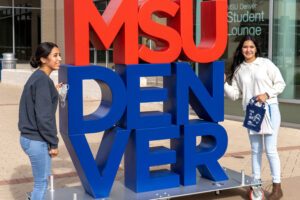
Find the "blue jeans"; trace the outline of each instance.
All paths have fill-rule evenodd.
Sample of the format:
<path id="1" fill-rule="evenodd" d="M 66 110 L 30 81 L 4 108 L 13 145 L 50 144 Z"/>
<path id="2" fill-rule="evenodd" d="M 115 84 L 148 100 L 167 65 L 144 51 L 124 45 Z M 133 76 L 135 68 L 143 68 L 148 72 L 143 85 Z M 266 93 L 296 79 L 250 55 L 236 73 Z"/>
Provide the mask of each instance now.
<path id="1" fill-rule="evenodd" d="M 31 194 L 31 200 L 44 200 L 48 185 L 48 176 L 50 175 L 51 167 L 51 158 L 48 152 L 48 146 L 46 142 L 31 140 L 21 136 L 20 139 L 20 143 L 24 151 L 28 156 L 30 160 L 34 179 L 34 186 L 33 190 Z"/>
<path id="2" fill-rule="evenodd" d="M 271 134 L 264 134 L 266 135 L 257 134 L 249 135 L 250 143 L 251 143 L 252 161 L 252 168 L 253 178 L 256 179 L 260 179 L 261 177 L 261 166 L 262 158 L 263 146 L 264 144 L 266 153 L 269 163 L 271 171 L 273 184 L 274 183 L 279 183 L 281 182 L 281 178 L 280 161 L 279 156 L 277 150 L 277 142 L 279 127 L 280 127 L 281 117 L 279 109 L 278 104 L 271 104 L 269 108 L 270 108 L 270 113 L 272 126 L 274 132 Z"/>

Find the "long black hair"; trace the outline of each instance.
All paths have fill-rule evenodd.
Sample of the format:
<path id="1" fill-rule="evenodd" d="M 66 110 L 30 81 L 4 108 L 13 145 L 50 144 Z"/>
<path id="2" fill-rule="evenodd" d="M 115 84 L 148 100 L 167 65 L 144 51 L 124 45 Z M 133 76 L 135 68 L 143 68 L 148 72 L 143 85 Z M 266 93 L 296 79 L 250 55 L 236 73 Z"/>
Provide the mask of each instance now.
<path id="1" fill-rule="evenodd" d="M 54 47 L 58 47 L 55 43 L 49 42 L 44 42 L 40 44 L 39 44 L 36 50 L 35 55 L 31 57 L 30 61 L 30 65 L 34 68 L 36 68 L 40 67 L 42 63 L 41 62 L 41 58 L 47 58 L 48 56 L 51 52 Z"/>
<path id="2" fill-rule="evenodd" d="M 234 54 L 233 61 L 231 66 L 229 76 L 228 74 L 228 79 L 231 81 L 233 77 L 234 73 L 235 73 L 239 66 L 244 60 L 245 59 L 242 53 L 242 48 L 245 41 L 251 40 L 254 44 L 257 50 L 255 54 L 255 57 L 259 57 L 261 54 L 261 50 L 256 39 L 253 36 L 249 35 L 245 35 L 241 40 Z"/>

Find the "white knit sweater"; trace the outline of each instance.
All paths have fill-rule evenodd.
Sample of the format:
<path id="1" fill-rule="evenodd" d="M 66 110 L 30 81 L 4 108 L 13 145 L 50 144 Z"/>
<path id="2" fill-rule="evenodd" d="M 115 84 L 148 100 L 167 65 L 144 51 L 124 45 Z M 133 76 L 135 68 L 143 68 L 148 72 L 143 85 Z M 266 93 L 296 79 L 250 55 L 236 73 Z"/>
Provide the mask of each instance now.
<path id="1" fill-rule="evenodd" d="M 225 95 L 231 99 L 236 100 L 242 96 L 242 102 L 243 110 L 246 110 L 246 107 L 250 99 L 254 96 L 267 92 L 270 98 L 267 101 L 268 104 L 278 103 L 277 95 L 279 95 L 284 89 L 286 85 L 279 70 L 269 59 L 258 57 L 253 62 L 249 63 L 244 62 L 240 64 L 239 68 L 235 73 L 232 80 L 232 85 L 230 85 L 226 82 L 224 85 Z"/>

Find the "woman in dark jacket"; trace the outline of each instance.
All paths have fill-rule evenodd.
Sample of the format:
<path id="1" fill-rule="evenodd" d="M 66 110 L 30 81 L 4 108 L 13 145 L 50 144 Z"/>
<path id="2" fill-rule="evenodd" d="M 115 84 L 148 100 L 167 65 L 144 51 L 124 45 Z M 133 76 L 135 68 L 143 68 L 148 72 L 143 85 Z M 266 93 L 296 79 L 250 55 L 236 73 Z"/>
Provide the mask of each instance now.
<path id="1" fill-rule="evenodd" d="M 34 181 L 34 187 L 31 196 L 31 200 L 44 200 L 48 184 L 48 176 L 50 175 L 51 167 L 51 158 L 58 155 L 58 140 L 55 115 L 58 101 L 58 95 L 57 88 L 49 77 L 52 71 L 60 69 L 61 57 L 59 49 L 56 44 L 49 42 L 43 42 L 37 48 L 35 54 L 31 59 L 30 63 L 33 68 L 38 68 L 29 78 L 24 87 L 20 102 L 19 113 L 19 122 L 18 126 L 21 133 L 20 142 L 23 149 L 30 159 Z"/>

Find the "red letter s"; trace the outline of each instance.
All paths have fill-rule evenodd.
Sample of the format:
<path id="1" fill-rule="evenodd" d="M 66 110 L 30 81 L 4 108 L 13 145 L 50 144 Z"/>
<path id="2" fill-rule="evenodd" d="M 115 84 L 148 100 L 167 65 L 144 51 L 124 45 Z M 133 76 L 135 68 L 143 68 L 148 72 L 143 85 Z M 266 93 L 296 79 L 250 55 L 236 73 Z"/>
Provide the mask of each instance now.
<path id="1" fill-rule="evenodd" d="M 146 0 L 140 5 L 139 10 L 139 23 L 141 34 L 155 41 L 156 47 L 155 51 L 150 49 L 144 45 L 141 45 L 139 52 L 139 57 L 143 60 L 149 63 L 167 63 L 172 62 L 177 59 L 181 51 L 181 40 L 180 36 L 177 31 L 167 26 L 158 23 L 153 21 L 152 16 L 156 11 L 157 16 L 168 17 L 174 17 L 179 9 L 179 6 L 175 2 L 168 0 Z"/>

